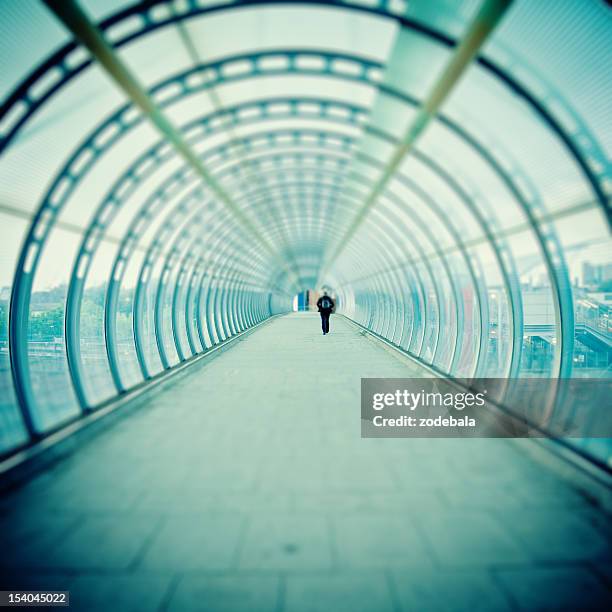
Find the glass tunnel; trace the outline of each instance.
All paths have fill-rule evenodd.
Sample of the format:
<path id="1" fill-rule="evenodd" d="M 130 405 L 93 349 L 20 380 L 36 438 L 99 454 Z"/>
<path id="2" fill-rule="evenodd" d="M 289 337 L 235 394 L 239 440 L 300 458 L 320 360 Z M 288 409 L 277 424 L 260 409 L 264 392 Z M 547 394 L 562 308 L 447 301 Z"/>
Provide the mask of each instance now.
<path id="1" fill-rule="evenodd" d="M 183 0 L 134 3 L 117 0 L 38 1 L 2 2 L 0 69 L 3 104 L 0 110 L 0 452 L 7 456 L 274 315 L 293 310 L 304 294 L 326 287 L 335 298 L 338 311 L 442 375 L 457 378 L 610 378 L 612 359 L 612 269 L 610 193 L 612 189 L 611 47 L 612 13 L 604 1 L 429 2 L 424 0 L 250 1 Z M 594 461 L 609 465 L 612 449 L 609 439 L 595 439 L 586 425 L 581 438 L 567 442 Z"/>

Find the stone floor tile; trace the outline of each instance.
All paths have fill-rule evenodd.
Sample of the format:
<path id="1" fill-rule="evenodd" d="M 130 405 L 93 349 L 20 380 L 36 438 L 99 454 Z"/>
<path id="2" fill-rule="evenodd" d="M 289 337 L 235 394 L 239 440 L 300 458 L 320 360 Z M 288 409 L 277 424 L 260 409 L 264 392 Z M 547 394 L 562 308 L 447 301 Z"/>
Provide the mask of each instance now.
<path id="1" fill-rule="evenodd" d="M 453 612 L 499 612 L 511 610 L 510 600 L 494 581 L 488 570 L 428 571 L 396 571 L 392 574 L 394 587 L 402 612 L 418 610 Z"/>
<path id="2" fill-rule="evenodd" d="M 138 555 L 159 525 L 159 516 L 112 516 L 89 516 L 59 542 L 40 556 L 38 562 L 42 567 L 65 568 L 80 571 L 87 569 L 116 570 L 127 570 L 137 559 Z"/>
<path id="3" fill-rule="evenodd" d="M 501 583 L 520 610 L 524 610 L 530 612 L 535 610 L 548 611 L 564 611 L 571 612 L 591 610 L 609 611 L 612 603 L 612 592 L 604 586 L 602 582 L 586 569 L 581 567 L 532 567 L 513 570 L 499 571 L 499 578 Z"/>
<path id="4" fill-rule="evenodd" d="M 467 566 L 486 566 L 497 564 L 526 563 L 529 558 L 525 549 L 509 535 L 505 526 L 488 513 L 466 510 L 449 513 L 431 514 L 418 518 L 433 549 L 435 558 L 444 566 L 462 567 Z"/>
<path id="5" fill-rule="evenodd" d="M 431 567 L 432 557 L 417 529 L 410 519 L 407 512 L 405 517 L 375 514 L 368 517 L 348 515 L 334 519 L 334 539 L 337 550 L 339 566 L 343 568 L 390 568 L 407 566 L 412 567 Z"/>
<path id="6" fill-rule="evenodd" d="M 280 516 L 256 518 L 250 522 L 240 556 L 240 569 L 284 570 L 309 569 L 320 570 L 332 568 L 332 552 L 328 520 L 317 516 L 292 515 Z"/>
<path id="7" fill-rule="evenodd" d="M 342 572 L 334 573 L 291 574 L 287 578 L 284 612 L 394 612 L 393 604 L 386 577 L 383 572 Z"/>
<path id="8" fill-rule="evenodd" d="M 280 590 L 280 578 L 275 575 L 252 575 L 240 573 L 229 575 L 217 576 L 189 575 L 184 577 L 180 580 L 167 608 L 167 612 L 188 612 L 192 611 L 237 612 L 274 611 L 278 609 L 278 601 Z"/>
<path id="9" fill-rule="evenodd" d="M 172 578 L 168 576 L 145 576 L 136 574 L 119 576 L 109 575 L 83 575 L 76 578 L 70 586 L 70 610 L 81 612 L 107 612 L 111 610 L 115 612 L 154 612 L 160 609 L 170 586 Z"/>
<path id="10" fill-rule="evenodd" d="M 198 515 L 180 517 L 172 516 L 165 519 L 145 553 L 141 564 L 143 568 L 178 572 L 207 569 L 216 570 L 228 569 L 234 565 L 239 541 L 242 533 L 244 520 L 242 516 L 234 514 L 223 515 L 202 513 Z"/>

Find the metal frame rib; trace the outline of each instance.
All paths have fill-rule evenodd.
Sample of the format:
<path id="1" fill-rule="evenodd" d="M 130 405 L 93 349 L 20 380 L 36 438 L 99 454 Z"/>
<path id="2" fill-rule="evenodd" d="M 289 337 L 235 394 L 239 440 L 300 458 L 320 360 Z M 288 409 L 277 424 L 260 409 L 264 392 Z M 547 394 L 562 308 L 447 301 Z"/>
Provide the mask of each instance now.
<path id="1" fill-rule="evenodd" d="M 220 184 L 213 177 L 177 129 L 151 98 L 135 76 L 113 50 L 101 32 L 74 0 L 42 0 L 74 36 L 86 47 L 114 81 L 154 125 L 174 148 L 188 163 L 205 182 L 214 194 L 231 213 L 243 228 L 287 273 L 289 277 L 295 279 L 294 273 Z"/>
<path id="2" fill-rule="evenodd" d="M 463 38 L 453 53 L 451 58 L 407 129 L 401 143 L 395 150 L 391 158 L 350 225 L 330 257 L 326 258 L 319 275 L 319 283 L 323 281 L 326 272 L 344 250 L 347 244 L 366 218 L 382 192 L 404 159 L 440 108 L 497 25 L 513 0 L 484 0 L 477 14 L 470 24 Z"/>

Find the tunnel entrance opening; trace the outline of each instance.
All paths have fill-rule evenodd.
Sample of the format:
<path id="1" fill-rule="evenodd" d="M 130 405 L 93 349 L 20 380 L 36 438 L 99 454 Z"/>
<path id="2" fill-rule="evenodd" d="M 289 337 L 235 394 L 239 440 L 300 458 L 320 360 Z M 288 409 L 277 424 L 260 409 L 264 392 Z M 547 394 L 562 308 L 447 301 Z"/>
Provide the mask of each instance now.
<path id="1" fill-rule="evenodd" d="M 326 292 L 335 302 L 335 294 L 329 287 L 324 287 L 318 290 L 312 289 L 305 290 L 299 293 L 294 296 L 292 304 L 292 308 L 294 312 L 307 311 L 317 311 L 317 300 Z"/>
<path id="2" fill-rule="evenodd" d="M 307 311 L 311 310 L 315 307 L 317 298 L 314 296 L 318 294 L 313 290 L 305 290 L 295 295 L 293 299 L 293 312 Z"/>

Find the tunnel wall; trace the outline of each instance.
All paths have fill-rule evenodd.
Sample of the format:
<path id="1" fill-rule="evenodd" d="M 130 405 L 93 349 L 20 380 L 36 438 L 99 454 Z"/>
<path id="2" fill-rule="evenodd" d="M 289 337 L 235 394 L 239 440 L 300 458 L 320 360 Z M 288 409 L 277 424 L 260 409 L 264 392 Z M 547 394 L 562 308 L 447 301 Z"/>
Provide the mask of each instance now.
<path id="1" fill-rule="evenodd" d="M 451 56 L 476 9 L 474 2 L 433 12 L 429 3 L 295 2 L 284 8 L 267 2 L 187 3 L 171 10 L 163 3 L 133 4 L 109 13 L 104 3 L 93 0 L 83 3 L 122 59 L 138 75 L 152 100 L 170 117 L 195 154 L 250 220 L 245 226 L 149 122 L 42 6 L 5 13 L 2 56 L 17 58 L 6 67 L 0 147 L 2 283 L 0 453 L 8 454 L 271 316 L 288 311 L 297 291 L 328 286 L 338 298 L 338 310 L 444 375 L 459 377 L 609 377 L 611 360 L 610 275 L 610 207 L 612 131 L 605 105 L 612 90 L 611 76 L 591 59 L 607 55 L 612 28 L 609 9 L 598 3 L 569 2 L 554 8 L 518 0 L 422 139 L 393 176 L 356 234 L 344 245 L 346 230 L 391 157 L 438 71 Z M 607 462 L 609 441 L 584 439 L 573 444 Z M 37 44 L 28 49 L 18 45 L 14 31 L 28 33 Z M 190 52 L 176 51 L 189 37 L 196 42 Z"/>

